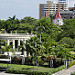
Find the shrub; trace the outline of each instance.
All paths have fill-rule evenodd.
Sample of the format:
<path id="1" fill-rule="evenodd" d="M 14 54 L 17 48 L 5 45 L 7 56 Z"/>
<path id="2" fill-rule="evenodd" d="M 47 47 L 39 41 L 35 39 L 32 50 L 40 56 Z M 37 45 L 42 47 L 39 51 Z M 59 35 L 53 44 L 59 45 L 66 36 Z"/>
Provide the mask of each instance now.
<path id="1" fill-rule="evenodd" d="M 13 57 L 12 58 L 11 63 L 14 64 L 21 64 L 22 60 L 22 58 L 20 57 L 15 56 Z"/>
<path id="2" fill-rule="evenodd" d="M 0 55 L 0 59 L 9 59 L 9 56 L 5 55 Z M 7 63 L 7 61 L 0 61 L 0 63 Z"/>
<path id="3" fill-rule="evenodd" d="M 75 75 L 75 73 L 70 74 L 73 75 Z"/>
<path id="4" fill-rule="evenodd" d="M 7 59 L 10 58 L 6 55 L 0 55 L 0 59 Z"/>
<path id="5" fill-rule="evenodd" d="M 25 64 L 27 65 L 31 65 L 32 63 L 31 57 L 25 57 Z"/>
<path id="6" fill-rule="evenodd" d="M 75 61 L 72 61 L 72 63 L 68 64 L 68 68 L 74 65 L 75 65 Z"/>
<path id="7" fill-rule="evenodd" d="M 6 71 L 6 72 L 11 73 L 21 74 L 34 75 L 50 75 L 61 70 L 65 68 L 65 66 L 62 66 L 57 68 L 50 70 L 52 71 L 39 71 L 41 70 L 37 71 L 39 70 L 34 70 L 31 68 L 27 69 L 27 68 L 20 69 L 22 68 L 14 69 L 16 68 L 8 68 Z"/>

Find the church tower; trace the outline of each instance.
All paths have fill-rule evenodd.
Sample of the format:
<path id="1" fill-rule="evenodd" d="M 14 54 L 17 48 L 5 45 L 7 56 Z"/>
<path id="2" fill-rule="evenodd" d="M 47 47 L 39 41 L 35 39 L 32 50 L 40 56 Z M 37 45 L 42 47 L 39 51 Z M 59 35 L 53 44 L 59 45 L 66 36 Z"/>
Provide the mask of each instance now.
<path id="1" fill-rule="evenodd" d="M 55 15 L 53 22 L 55 25 L 63 25 L 63 18 L 62 20 L 61 16 L 59 12 L 59 9 L 58 9 Z"/>

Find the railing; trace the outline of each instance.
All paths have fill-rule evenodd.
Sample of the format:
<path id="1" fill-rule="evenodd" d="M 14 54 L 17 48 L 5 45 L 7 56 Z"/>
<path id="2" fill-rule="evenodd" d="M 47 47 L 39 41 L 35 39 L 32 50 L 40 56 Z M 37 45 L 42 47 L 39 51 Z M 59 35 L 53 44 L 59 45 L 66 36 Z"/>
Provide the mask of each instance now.
<path id="1" fill-rule="evenodd" d="M 9 56 L 9 59 L 0 59 L 0 61 L 3 61 L 10 62 L 11 65 L 11 56 Z"/>

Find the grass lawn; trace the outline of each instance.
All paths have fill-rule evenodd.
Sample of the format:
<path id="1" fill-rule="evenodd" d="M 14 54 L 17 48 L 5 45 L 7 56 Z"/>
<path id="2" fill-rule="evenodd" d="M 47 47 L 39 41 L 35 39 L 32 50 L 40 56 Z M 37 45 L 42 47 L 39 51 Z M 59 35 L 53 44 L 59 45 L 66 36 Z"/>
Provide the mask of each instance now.
<path id="1" fill-rule="evenodd" d="M 33 70 L 33 66 L 23 65 L 12 64 L 8 64 L 8 68 L 9 67 L 15 70 L 17 69 L 18 70 L 25 70 L 23 69 L 28 70 Z M 51 68 L 41 67 L 35 66 L 34 69 L 36 71 L 42 71 L 47 72 L 53 70 L 55 68 Z M 7 67 L 7 64 L 4 64 L 0 63 L 0 67 Z"/>
<path id="2" fill-rule="evenodd" d="M 51 74 L 56 72 L 65 68 L 64 66 L 62 67 L 63 66 L 56 68 L 51 68 L 43 67 L 35 66 L 33 71 L 33 66 L 23 65 L 12 64 L 8 64 L 8 68 L 7 68 L 7 64 L 0 63 L 0 67 L 4 67 L 8 69 L 6 71 L 6 72 L 11 73 L 24 74 L 33 75 L 51 75 Z M 36 73 L 37 74 L 35 74 L 35 73 Z M 50 74 L 47 74 L 48 73 Z"/>

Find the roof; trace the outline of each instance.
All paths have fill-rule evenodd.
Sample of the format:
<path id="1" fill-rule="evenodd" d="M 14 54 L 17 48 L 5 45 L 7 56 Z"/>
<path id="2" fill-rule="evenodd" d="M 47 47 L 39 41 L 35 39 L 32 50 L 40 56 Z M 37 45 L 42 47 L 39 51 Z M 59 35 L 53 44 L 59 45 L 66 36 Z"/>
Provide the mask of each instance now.
<path id="1" fill-rule="evenodd" d="M 45 17 L 47 17 L 47 11 L 45 11 Z"/>
<path id="2" fill-rule="evenodd" d="M 61 19 L 62 19 L 60 13 L 59 14 L 59 9 L 58 9 L 55 15 L 54 19 L 60 18 Z"/>
<path id="3" fill-rule="evenodd" d="M 73 13 L 73 11 L 60 11 L 60 15 L 62 13 Z"/>
<path id="4" fill-rule="evenodd" d="M 75 7 L 70 7 L 69 10 L 71 11 L 75 10 Z"/>

